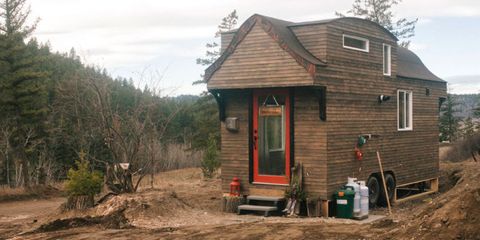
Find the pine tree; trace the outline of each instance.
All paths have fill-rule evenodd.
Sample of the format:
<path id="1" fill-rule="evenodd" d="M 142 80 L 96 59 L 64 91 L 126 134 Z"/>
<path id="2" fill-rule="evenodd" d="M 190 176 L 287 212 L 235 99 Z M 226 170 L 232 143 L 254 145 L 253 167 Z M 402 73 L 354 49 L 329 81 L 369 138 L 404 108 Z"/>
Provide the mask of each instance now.
<path id="1" fill-rule="evenodd" d="M 459 127 L 460 118 L 454 115 L 459 111 L 455 107 L 459 105 L 457 101 L 455 96 L 451 94 L 448 94 L 445 103 L 441 106 L 440 127 L 440 141 L 449 141 L 451 142 L 456 140 Z"/>
<path id="2" fill-rule="evenodd" d="M 25 24 L 30 13 L 30 8 L 26 4 L 26 0 L 4 0 L 0 2 L 0 34 L 1 38 L 0 51 L 3 53 L 0 60 L 2 68 L 2 75 L 0 81 L 0 105 L 1 117 L 9 119 L 12 124 L 15 131 L 10 140 L 14 150 L 16 158 L 21 162 L 23 171 L 22 173 L 23 183 L 27 188 L 29 185 L 29 176 L 28 167 L 33 158 L 33 151 L 37 144 L 33 143 L 43 134 L 43 124 L 47 111 L 47 101 L 46 82 L 48 74 L 40 70 L 42 61 L 38 56 L 39 47 L 35 39 L 25 43 L 26 38 L 35 30 L 37 21 L 29 26 Z"/>
<path id="3" fill-rule="evenodd" d="M 206 151 L 205 151 L 201 164 L 202 174 L 203 172 L 204 177 L 208 178 L 212 178 L 215 172 L 220 166 L 220 162 L 218 158 L 217 142 L 214 136 L 209 136 L 208 138 Z"/>
<path id="4" fill-rule="evenodd" d="M 476 106 L 473 110 L 473 116 L 477 118 L 478 120 L 480 117 L 480 96 L 478 96 Z M 476 131 L 480 131 L 480 122 L 477 122 L 477 124 L 474 123 L 475 126 L 476 124 L 475 129 Z"/>
<path id="5" fill-rule="evenodd" d="M 213 138 L 216 143 L 220 142 L 219 122 L 217 106 L 216 105 L 215 100 L 212 95 L 207 92 L 206 91 L 196 103 L 195 107 L 200 110 L 194 116 L 194 126 L 199 130 L 193 135 L 192 148 L 197 149 L 206 149 L 210 147 L 209 142 L 209 138 Z M 217 60 L 220 55 L 220 45 L 216 42 L 206 44 L 207 51 L 205 57 L 197 59 L 197 64 L 204 66 L 212 65 Z M 219 38 L 222 32 L 233 30 L 236 26 L 238 19 L 237 11 L 234 10 L 221 20 L 221 22 L 218 26 L 217 32 L 215 34 L 215 38 Z M 197 81 L 192 84 L 198 84 L 205 83 L 203 79 L 203 75 L 201 75 L 202 80 Z M 208 138 L 204 137 L 206 136 L 211 136 Z"/>
<path id="6" fill-rule="evenodd" d="M 206 53 L 204 58 L 197 58 L 196 60 L 197 64 L 204 66 L 209 66 L 217 60 L 220 55 L 220 47 L 216 40 L 212 42 L 206 44 L 206 49 L 207 47 Z M 215 34 L 215 38 L 219 38 L 222 32 L 226 32 L 234 29 L 236 26 L 238 20 L 238 16 L 236 10 L 233 11 L 223 18 L 221 22 L 218 26 L 218 30 Z M 201 76 L 202 80 L 196 81 L 193 83 L 196 84 L 205 83 L 203 79 L 203 73 Z"/>
<path id="7" fill-rule="evenodd" d="M 388 30 L 392 32 L 397 38 L 401 40 L 400 46 L 408 48 L 411 42 L 409 39 L 415 35 L 415 26 L 419 18 L 410 21 L 405 18 L 400 18 L 395 21 L 394 19 L 395 17 L 392 11 L 392 7 L 399 4 L 402 0 L 355 0 L 353 4 L 351 9 L 347 11 L 347 15 L 352 15 L 356 17 L 360 17 L 377 23 L 384 27 Z M 341 13 L 337 12 L 335 14 L 340 17 L 344 17 L 345 15 Z"/>
<path id="8" fill-rule="evenodd" d="M 480 118 L 480 95 L 477 99 L 477 103 L 475 108 L 473 110 L 473 115 L 478 118 Z"/>
<path id="9" fill-rule="evenodd" d="M 472 136 L 475 132 L 475 126 L 472 118 L 470 117 L 469 117 L 464 120 L 463 121 L 463 126 L 462 131 L 464 139 L 465 138 Z"/>

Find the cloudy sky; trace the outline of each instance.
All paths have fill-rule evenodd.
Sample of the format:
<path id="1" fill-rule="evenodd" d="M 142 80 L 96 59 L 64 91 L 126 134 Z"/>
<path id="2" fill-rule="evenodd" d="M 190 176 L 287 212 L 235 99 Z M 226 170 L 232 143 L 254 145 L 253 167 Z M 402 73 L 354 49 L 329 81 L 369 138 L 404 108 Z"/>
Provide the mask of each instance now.
<path id="1" fill-rule="evenodd" d="M 252 14 L 256 13 L 292 21 L 308 21 L 334 17 L 334 11 L 345 11 L 350 8 L 353 0 L 193 0 L 30 0 L 33 16 L 42 18 L 35 35 L 42 42 L 49 41 L 52 48 L 57 51 L 68 52 L 73 46 L 85 62 L 106 68 L 112 75 L 133 78 L 138 86 L 147 83 L 168 93 L 179 94 L 197 94 L 204 90 L 204 86 L 192 86 L 191 82 L 198 80 L 205 67 L 196 65 L 195 59 L 204 55 L 205 43 L 213 41 L 217 25 L 223 17 L 234 9 L 238 11 L 240 24 Z M 415 36 L 412 40 L 411 49 L 417 53 L 432 72 L 450 82 L 449 88 L 456 93 L 480 93 L 480 0 L 405 0 L 396 9 L 396 15 L 409 18 L 419 18 Z"/>

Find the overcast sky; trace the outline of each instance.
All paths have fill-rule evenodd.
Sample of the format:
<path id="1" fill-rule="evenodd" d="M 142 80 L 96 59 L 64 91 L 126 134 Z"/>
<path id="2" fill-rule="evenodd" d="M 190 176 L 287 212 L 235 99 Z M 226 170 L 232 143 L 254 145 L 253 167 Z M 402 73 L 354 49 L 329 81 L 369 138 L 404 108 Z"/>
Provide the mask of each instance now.
<path id="1" fill-rule="evenodd" d="M 32 7 L 32 16 L 41 18 L 35 36 L 42 42 L 49 41 L 54 51 L 67 52 L 73 47 L 85 62 L 106 68 L 112 76 L 132 77 L 138 86 L 148 83 L 165 90 L 166 94 L 197 94 L 205 90 L 205 86 L 192 86 L 192 82 L 199 79 L 205 67 L 196 65 L 195 59 L 204 55 L 206 43 L 216 40 L 213 36 L 221 19 L 235 8 L 239 12 L 239 24 L 255 13 L 292 21 L 308 21 L 334 17 L 334 11 L 345 11 L 350 8 L 353 0 L 223 0 L 82 0 L 30 0 Z M 412 40 L 411 49 L 416 52 L 431 71 L 440 77 L 449 81 L 451 91 L 458 93 L 480 93 L 480 0 L 406 0 L 395 9 L 398 16 L 410 18 L 419 18 L 415 36 Z M 154 80 L 162 78 L 161 82 Z"/>

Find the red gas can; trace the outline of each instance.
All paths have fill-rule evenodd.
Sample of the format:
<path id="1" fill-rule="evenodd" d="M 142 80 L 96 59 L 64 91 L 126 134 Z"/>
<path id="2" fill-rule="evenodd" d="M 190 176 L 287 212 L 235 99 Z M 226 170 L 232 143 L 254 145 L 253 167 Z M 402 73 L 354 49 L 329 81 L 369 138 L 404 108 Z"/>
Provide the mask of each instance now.
<path id="1" fill-rule="evenodd" d="M 234 177 L 231 183 L 230 184 L 230 195 L 233 196 L 240 196 L 240 179 L 238 177 Z"/>

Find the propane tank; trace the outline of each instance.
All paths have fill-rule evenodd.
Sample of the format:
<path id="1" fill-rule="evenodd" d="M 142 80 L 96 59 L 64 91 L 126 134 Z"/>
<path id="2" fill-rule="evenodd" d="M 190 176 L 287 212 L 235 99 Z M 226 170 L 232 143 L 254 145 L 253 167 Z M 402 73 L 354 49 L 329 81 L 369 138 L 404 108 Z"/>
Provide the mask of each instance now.
<path id="1" fill-rule="evenodd" d="M 365 181 L 358 181 L 358 182 L 360 185 L 360 195 L 361 199 L 360 200 L 360 218 L 368 218 L 369 206 L 369 190 L 365 183 Z"/>
<path id="2" fill-rule="evenodd" d="M 361 210 L 360 207 L 360 198 L 361 200 L 360 192 L 360 188 L 359 184 L 355 182 L 358 179 L 354 178 L 350 178 L 349 176 L 348 180 L 348 184 L 347 182 L 346 186 L 350 186 L 354 188 L 355 194 L 354 198 L 354 202 L 353 217 L 359 217 L 360 215 Z"/>

